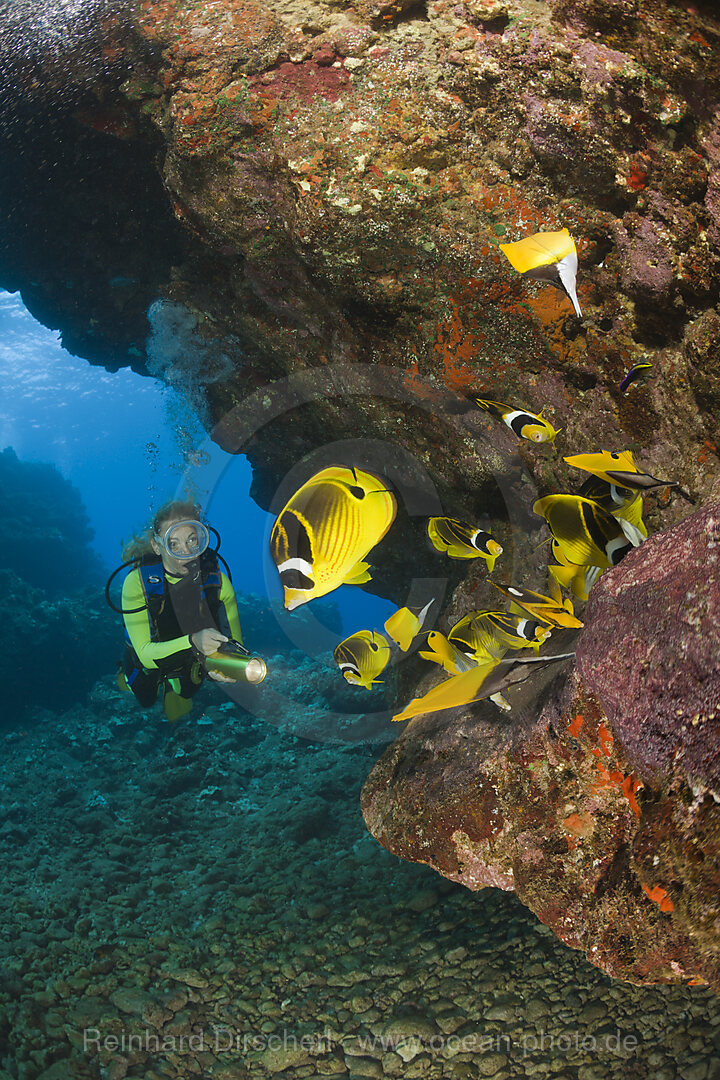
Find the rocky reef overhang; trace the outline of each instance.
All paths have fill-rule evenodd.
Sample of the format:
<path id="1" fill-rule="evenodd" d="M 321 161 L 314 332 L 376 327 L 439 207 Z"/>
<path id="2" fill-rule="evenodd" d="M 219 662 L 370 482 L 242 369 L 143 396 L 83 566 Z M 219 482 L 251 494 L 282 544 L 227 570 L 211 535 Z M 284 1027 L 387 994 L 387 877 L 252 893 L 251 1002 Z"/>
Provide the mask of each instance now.
<path id="1" fill-rule="evenodd" d="M 720 805 L 720 502 L 713 502 L 678 526 L 656 535 L 601 578 L 591 595 L 574 665 L 547 687 L 522 685 L 507 716 L 488 704 L 413 719 L 376 764 L 363 790 L 363 810 L 369 829 L 382 844 L 401 857 L 427 863 L 443 875 L 475 889 L 491 886 L 513 891 L 557 936 L 607 973 L 639 984 L 686 979 L 720 988 Z"/>

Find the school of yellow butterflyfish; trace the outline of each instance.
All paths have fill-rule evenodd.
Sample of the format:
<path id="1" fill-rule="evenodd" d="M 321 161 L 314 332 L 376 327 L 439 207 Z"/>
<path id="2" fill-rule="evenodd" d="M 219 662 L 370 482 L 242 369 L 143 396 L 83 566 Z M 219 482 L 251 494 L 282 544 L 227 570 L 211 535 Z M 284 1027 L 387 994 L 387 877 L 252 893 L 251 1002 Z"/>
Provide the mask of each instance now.
<path id="1" fill-rule="evenodd" d="M 509 610 L 478 610 L 467 613 L 446 634 L 430 629 L 420 656 L 442 667 L 449 677 L 392 717 L 396 721 L 489 698 L 503 709 L 510 709 L 500 690 L 527 677 L 534 663 L 553 662 L 574 654 L 539 656 L 539 650 L 555 628 L 582 628 L 570 598 L 563 598 L 562 588 L 584 602 L 598 577 L 648 536 L 642 517 L 642 491 L 678 484 L 658 479 L 639 470 L 630 451 L 601 452 L 564 457 L 568 464 L 590 474 L 577 493 L 551 494 L 534 502 L 533 511 L 544 519 L 551 534 L 554 563 L 548 566 L 548 596 L 522 587 L 493 585 L 510 604 Z M 363 469 L 333 466 L 317 472 L 292 495 L 276 519 L 270 537 L 270 549 L 284 589 L 284 604 L 289 611 L 344 584 L 363 584 L 371 577 L 366 557 L 386 534 L 396 517 L 397 500 L 384 479 Z M 363 629 L 342 640 L 334 650 L 334 659 L 348 684 L 371 690 L 397 650 L 406 654 L 424 627 L 432 601 L 421 610 L 400 607 L 384 622 L 384 633 Z M 518 272 L 551 281 L 566 291 L 578 316 L 580 311 L 575 290 L 577 259 L 574 241 L 566 229 L 555 233 L 540 233 L 500 248 Z M 434 549 L 453 559 L 484 559 L 490 574 L 503 549 L 491 535 L 473 524 L 450 517 L 428 518 L 427 538 Z M 558 431 L 540 414 L 477 396 L 473 403 L 503 423 L 520 439 L 554 444 Z M 506 657 L 506 653 L 532 649 L 532 658 Z"/>

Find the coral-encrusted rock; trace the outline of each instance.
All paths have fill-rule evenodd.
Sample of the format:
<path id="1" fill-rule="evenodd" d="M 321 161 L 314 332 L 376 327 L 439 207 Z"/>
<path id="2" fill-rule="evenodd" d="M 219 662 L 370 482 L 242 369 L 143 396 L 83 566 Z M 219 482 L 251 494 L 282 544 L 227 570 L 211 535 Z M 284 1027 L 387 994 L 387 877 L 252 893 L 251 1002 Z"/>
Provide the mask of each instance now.
<path id="1" fill-rule="evenodd" d="M 548 688 L 523 684 L 508 718 L 486 704 L 414 719 L 374 767 L 363 790 L 363 810 L 369 829 L 385 847 L 404 858 L 422 862 L 475 890 L 489 885 L 512 890 L 564 941 L 611 975 L 639 984 L 696 977 L 720 990 L 720 907 L 717 878 L 720 849 L 719 763 L 720 759 L 720 503 L 712 503 L 674 528 L 652 538 L 596 584 L 578 648 L 578 664 Z"/>
<path id="2" fill-rule="evenodd" d="M 713 503 L 675 527 L 656 536 L 625 558 L 621 570 L 604 576 L 591 595 L 586 614 L 586 628 L 577 650 L 577 668 L 585 687 L 598 698 L 632 771 L 648 784 L 661 786 L 676 778 L 713 790 L 720 799 L 720 504 Z"/>
<path id="3" fill-rule="evenodd" d="M 83 4 L 83 18 L 47 0 L 0 5 L 0 276 L 0 285 L 21 290 L 31 306 L 74 349 L 112 367 L 129 362 L 183 389 L 226 449 L 249 452 L 264 506 L 297 459 L 334 440 L 364 437 L 396 444 L 421 461 L 445 501 L 470 518 L 497 495 L 476 443 L 490 421 L 451 411 L 458 398 L 475 391 L 546 414 L 563 433 L 564 453 L 635 443 L 645 468 L 659 475 L 670 461 L 696 496 L 705 499 L 720 470 L 715 430 L 720 378 L 710 363 L 697 379 L 680 344 L 691 326 L 715 312 L 720 282 L 720 25 L 710 3 L 679 9 L 674 0 L 353 0 L 152 0 Z M 498 246 L 536 231 L 568 227 L 578 243 L 580 322 L 565 294 L 517 275 Z M 375 393 L 347 397 L 347 363 L 396 370 L 406 390 L 402 403 Z M 248 438 L 242 402 L 290 375 L 292 405 L 269 417 Z M 536 483 L 555 488 L 571 482 L 564 465 L 535 446 L 525 462 Z M 329 371 L 337 390 L 309 408 L 297 399 L 297 375 L 313 384 Z M 188 333 L 164 358 L 158 344 L 161 314 L 174 312 Z M 625 371 L 638 360 L 652 362 L 652 377 L 625 396 L 617 389 Z M 680 520 L 675 502 L 653 528 Z"/>

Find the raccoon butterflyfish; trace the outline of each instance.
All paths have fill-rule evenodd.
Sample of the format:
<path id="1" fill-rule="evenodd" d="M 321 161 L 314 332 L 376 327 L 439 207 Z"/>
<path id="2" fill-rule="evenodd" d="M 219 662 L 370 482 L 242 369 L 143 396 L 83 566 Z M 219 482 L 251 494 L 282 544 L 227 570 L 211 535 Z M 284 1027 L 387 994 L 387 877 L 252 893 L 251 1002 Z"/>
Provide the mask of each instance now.
<path id="1" fill-rule="evenodd" d="M 603 451 L 598 453 L 574 455 L 563 459 L 572 466 L 591 473 L 609 483 L 635 490 L 650 490 L 657 487 L 679 487 L 678 482 L 661 480 L 638 470 L 631 451 L 617 452 Z"/>
<path id="2" fill-rule="evenodd" d="M 634 382 L 647 376 L 653 364 L 642 362 L 635 364 L 629 369 L 620 383 L 619 388 L 622 393 L 626 392 Z"/>
<path id="3" fill-rule="evenodd" d="M 518 409 L 503 403 L 474 396 L 473 400 L 478 407 L 487 411 L 507 425 L 516 436 L 537 443 L 553 443 L 560 429 L 554 429 L 550 423 L 543 418 L 542 414 L 543 410 L 538 414 Z"/>
<path id="4" fill-rule="evenodd" d="M 534 619 L 552 626 L 571 628 L 579 628 L 584 625 L 574 614 L 571 601 L 563 601 L 523 588 L 515 586 L 504 587 L 494 582 L 490 583 L 512 602 L 511 610 L 516 609 L 522 613 L 531 615 Z"/>
<path id="5" fill-rule="evenodd" d="M 482 610 L 471 612 L 456 623 L 447 635 L 449 643 L 457 648 L 466 655 L 480 661 L 487 657 L 502 658 L 507 651 L 522 648 L 533 648 L 536 652 L 551 632 L 547 627 L 521 616 L 506 613 L 502 611 Z"/>
<path id="6" fill-rule="evenodd" d="M 370 580 L 368 564 L 362 561 L 384 536 L 395 518 L 397 501 L 382 479 L 362 470 L 335 466 L 320 471 L 303 485 L 286 504 L 274 524 L 270 539 L 270 550 L 284 589 L 284 606 L 291 610 L 344 584 L 360 584 Z"/>
<path id="7" fill-rule="evenodd" d="M 340 642 L 333 653 L 336 662 L 347 683 L 370 689 L 378 681 L 377 677 L 383 672 L 389 661 L 390 655 L 390 647 L 383 635 L 375 631 L 361 630 Z"/>
<path id="8" fill-rule="evenodd" d="M 502 546 L 494 540 L 490 534 L 479 529 L 472 525 L 457 519 L 448 517 L 431 517 L 428 521 L 427 529 L 429 540 L 436 550 L 446 553 L 450 558 L 461 559 L 471 559 L 479 557 L 485 559 L 488 566 L 488 572 L 492 572 L 496 560 L 503 551 Z"/>
<path id="9" fill-rule="evenodd" d="M 593 565 L 604 569 L 618 564 L 625 554 L 644 539 L 639 529 L 628 522 L 614 517 L 593 501 L 576 495 L 558 494 L 544 497 L 533 504 L 533 511 L 544 518 L 559 547 L 569 563 L 585 566 Z"/>
<path id="10" fill-rule="evenodd" d="M 615 517 L 622 518 L 636 526 L 646 538 L 647 530 L 642 518 L 643 506 L 642 494 L 635 490 L 610 483 L 592 474 L 582 485 L 578 491 L 578 495 L 590 499 Z"/>
<path id="11" fill-rule="evenodd" d="M 567 228 L 557 232 L 536 233 L 519 241 L 499 246 L 515 270 L 526 276 L 547 281 L 564 291 L 571 301 L 578 317 L 582 319 L 582 313 L 577 299 L 576 282 L 578 263 L 576 245 Z"/>
<path id="12" fill-rule="evenodd" d="M 572 658 L 575 653 L 565 653 L 559 655 L 539 657 L 515 657 L 504 660 L 488 659 L 475 668 L 446 680 L 421 697 L 412 700 L 404 710 L 391 718 L 396 722 L 428 713 L 465 705 L 487 698 L 491 699 L 501 708 L 507 710 L 509 706 L 502 697 L 501 691 L 529 677 L 535 665 L 544 666 L 551 663 Z"/>
<path id="13" fill-rule="evenodd" d="M 431 631 L 427 637 L 427 650 L 419 651 L 419 656 L 438 664 L 451 675 L 460 674 L 476 666 L 477 662 L 448 641 L 446 637 L 438 631 Z"/>
<path id="14" fill-rule="evenodd" d="M 404 652 L 408 651 L 413 641 L 420 631 L 424 623 L 429 609 L 434 601 L 430 600 L 417 614 L 407 607 L 400 608 L 385 621 L 384 628 L 389 637 L 393 640 L 400 650 Z"/>
<path id="15" fill-rule="evenodd" d="M 392 721 L 403 721 L 422 714 L 466 705 L 487 695 L 480 693 L 483 683 L 499 661 L 493 658 L 488 659 L 466 671 L 445 680 L 421 697 L 413 699 L 402 711 L 392 717 Z"/>

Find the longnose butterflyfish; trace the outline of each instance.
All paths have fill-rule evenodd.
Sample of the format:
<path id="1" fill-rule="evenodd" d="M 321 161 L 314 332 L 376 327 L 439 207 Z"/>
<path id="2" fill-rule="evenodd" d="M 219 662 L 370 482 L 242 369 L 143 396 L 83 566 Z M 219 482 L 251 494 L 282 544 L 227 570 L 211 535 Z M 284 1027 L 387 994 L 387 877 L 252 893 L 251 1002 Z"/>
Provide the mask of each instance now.
<path id="1" fill-rule="evenodd" d="M 375 631 L 361 630 L 340 642 L 333 653 L 336 662 L 345 679 L 349 684 L 371 689 L 389 662 L 390 654 L 390 647 L 384 636 Z"/>
<path id="2" fill-rule="evenodd" d="M 465 705 L 478 699 L 484 681 L 498 663 L 498 659 L 487 659 L 481 664 L 475 665 L 469 670 L 445 680 L 420 698 L 415 698 L 399 713 L 392 717 L 392 721 L 401 721 L 427 713 Z"/>
<path id="3" fill-rule="evenodd" d="M 436 550 L 446 553 L 452 559 L 472 559 L 480 557 L 486 560 L 489 573 L 493 570 L 496 560 L 503 551 L 502 546 L 493 539 L 491 535 L 466 522 L 451 517 L 431 517 L 428 521 L 427 529 L 430 542 Z"/>
<path id="4" fill-rule="evenodd" d="M 647 538 L 647 530 L 642 519 L 643 505 L 642 494 L 635 490 L 610 483 L 592 474 L 582 485 L 577 494 L 581 496 L 592 500 L 613 516 L 624 519 L 637 527 L 643 535 Z"/>
<path id="5" fill-rule="evenodd" d="M 449 643 L 468 656 L 480 661 L 487 657 L 502 658 L 506 651 L 523 648 L 533 648 L 536 652 L 551 632 L 548 628 L 523 616 L 512 615 L 502 611 L 482 610 L 471 612 L 456 623 L 447 635 Z"/>
<path id="6" fill-rule="evenodd" d="M 591 473 L 609 483 L 635 490 L 644 491 L 659 487 L 679 487 L 678 482 L 659 479 L 638 470 L 631 451 L 615 452 L 603 451 L 598 453 L 574 455 L 563 459 L 570 465 Z"/>
<path id="7" fill-rule="evenodd" d="M 558 494 L 544 497 L 533 504 L 533 511 L 544 518 L 558 545 L 568 562 L 584 566 L 597 566 L 603 569 L 617 565 L 633 546 L 637 546 L 644 538 L 639 529 L 630 523 L 612 516 L 591 500 L 576 495 Z"/>
<path id="8" fill-rule="evenodd" d="M 413 699 L 401 712 L 391 718 L 395 721 L 401 721 L 429 713 L 467 705 L 485 698 L 500 699 L 495 703 L 506 710 L 509 706 L 501 697 L 501 691 L 529 677 L 532 673 L 534 664 L 542 666 L 550 663 L 573 658 L 574 652 L 544 657 L 512 658 L 505 660 L 489 659 L 471 670 L 446 680 L 421 697 Z"/>
<path id="9" fill-rule="evenodd" d="M 619 390 L 625 394 L 632 384 L 648 375 L 651 368 L 652 364 L 645 362 L 641 362 L 633 365 L 627 372 L 619 385 Z"/>
<path id="10" fill-rule="evenodd" d="M 477 666 L 477 662 L 448 641 L 446 637 L 438 631 L 431 631 L 427 637 L 427 649 L 419 651 L 419 656 L 438 664 L 451 675 L 460 674 Z"/>
<path id="11" fill-rule="evenodd" d="M 494 582 L 490 583 L 512 602 L 513 606 L 540 622 L 553 626 L 571 628 L 579 628 L 584 625 L 574 614 L 572 602 L 568 600 L 564 601 L 538 593 L 534 591 L 515 586 L 504 587 Z"/>
<path id="12" fill-rule="evenodd" d="M 572 302 L 576 314 L 581 319 L 582 313 L 577 299 L 576 284 L 578 261 L 575 243 L 567 228 L 560 231 L 537 233 L 513 243 L 498 245 L 515 270 L 526 276 L 547 281 L 564 291 Z"/>
<path id="13" fill-rule="evenodd" d="M 429 609 L 434 601 L 430 600 L 418 613 L 413 612 L 409 607 L 400 608 L 389 617 L 384 624 L 384 628 L 389 637 L 393 640 L 400 650 L 404 652 L 408 651 L 413 641 L 420 631 L 424 623 Z"/>
<path id="14" fill-rule="evenodd" d="M 478 407 L 487 411 L 508 426 L 517 437 L 538 443 L 553 443 L 560 429 L 554 429 L 550 423 L 543 418 L 542 413 L 536 414 L 499 402 L 474 396 L 473 400 Z"/>
<path id="15" fill-rule="evenodd" d="M 395 518 L 397 501 L 382 479 L 362 470 L 336 466 L 322 470 L 305 483 L 286 504 L 274 524 L 270 539 L 270 550 L 284 588 L 284 606 L 291 610 L 344 584 L 360 584 L 370 580 L 369 565 L 362 561 L 384 536 Z"/>

